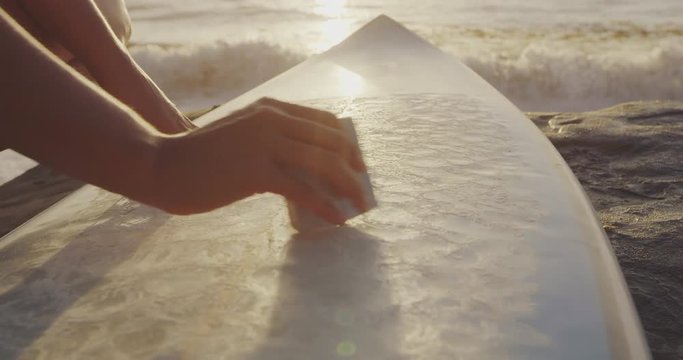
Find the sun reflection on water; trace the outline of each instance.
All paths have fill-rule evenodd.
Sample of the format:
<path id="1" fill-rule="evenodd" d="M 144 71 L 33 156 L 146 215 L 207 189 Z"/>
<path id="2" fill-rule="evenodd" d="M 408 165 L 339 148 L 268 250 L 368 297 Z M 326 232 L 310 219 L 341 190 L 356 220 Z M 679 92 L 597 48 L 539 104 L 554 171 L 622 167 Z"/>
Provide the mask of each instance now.
<path id="1" fill-rule="evenodd" d="M 345 18 L 347 10 L 347 0 L 316 0 L 316 4 L 313 10 L 316 13 L 328 19 L 321 23 L 320 28 L 320 41 L 312 45 L 312 50 L 316 52 L 322 52 L 327 50 L 334 45 L 340 42 L 350 34 L 352 29 L 353 21 Z"/>
<path id="2" fill-rule="evenodd" d="M 341 17 L 346 11 L 346 6 L 347 0 L 316 0 L 316 4 L 314 8 L 314 12 L 321 15 L 328 17 Z"/>
<path id="3" fill-rule="evenodd" d="M 353 23 L 351 20 L 337 19 L 331 19 L 322 23 L 320 31 L 321 38 L 319 42 L 313 45 L 313 50 L 316 52 L 322 52 L 339 43 L 351 33 L 351 28 Z"/>

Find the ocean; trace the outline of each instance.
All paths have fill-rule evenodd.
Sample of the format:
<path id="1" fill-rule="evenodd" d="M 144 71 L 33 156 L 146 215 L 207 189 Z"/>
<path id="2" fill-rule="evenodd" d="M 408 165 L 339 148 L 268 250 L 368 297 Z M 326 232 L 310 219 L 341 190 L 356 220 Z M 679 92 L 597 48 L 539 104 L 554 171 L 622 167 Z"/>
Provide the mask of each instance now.
<path id="1" fill-rule="evenodd" d="M 383 14 L 391 16 L 442 49 L 461 60 L 493 85 L 524 111 L 577 111 L 592 110 L 631 100 L 683 100 L 683 9 L 683 0 L 577 0 L 424 0 L 417 2 L 401 0 L 211 0 L 196 2 L 181 0 L 128 0 L 133 27 L 131 52 L 141 65 L 183 109 L 188 110 L 222 103 L 317 53 L 324 51 L 376 16 Z"/>

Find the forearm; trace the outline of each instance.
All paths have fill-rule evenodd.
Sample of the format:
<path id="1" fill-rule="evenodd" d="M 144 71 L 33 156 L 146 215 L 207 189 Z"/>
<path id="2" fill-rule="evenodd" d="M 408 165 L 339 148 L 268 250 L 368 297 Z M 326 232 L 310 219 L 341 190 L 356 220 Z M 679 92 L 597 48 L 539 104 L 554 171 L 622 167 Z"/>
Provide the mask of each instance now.
<path id="1" fill-rule="evenodd" d="M 92 0 L 23 0 L 24 8 L 80 61 L 103 89 L 133 109 L 159 130 L 166 133 L 176 133 L 181 132 L 192 126 L 162 92 L 135 62 L 129 54 L 122 42 L 118 41 L 114 33 Z"/>
<path id="2" fill-rule="evenodd" d="M 153 204 L 157 201 L 153 192 L 156 155 L 164 136 L 143 122 L 140 117 L 113 98 L 100 90 L 51 54 L 21 28 L 0 9 L 0 72 L 0 107 L 2 114 L 0 125 L 2 141 L 15 150 L 65 173 L 117 193 L 123 194 L 134 199 Z"/>
<path id="3" fill-rule="evenodd" d="M 86 66 L 100 85 L 104 89 L 133 109 L 147 121 L 160 131 L 169 134 L 181 133 L 195 127 L 177 108 L 126 52 L 126 56 L 115 60 L 110 58 L 106 65 L 92 66 Z"/>
<path id="4" fill-rule="evenodd" d="M 364 170 L 357 146 L 340 130 L 342 126 L 334 114 L 267 99 L 237 112 L 206 127 L 177 136 L 163 135 L 143 121 L 137 114 L 90 82 L 53 55 L 0 9 L 0 83 L 0 142 L 24 154 L 63 172 L 106 189 L 174 213 L 187 214 L 207 211 L 233 202 L 256 193 L 273 192 L 283 195 L 335 223 L 343 224 L 344 216 L 331 202 L 328 194 L 311 190 L 309 183 L 294 175 L 298 170 L 328 184 L 335 196 L 349 198 L 359 210 L 367 209 L 362 186 L 356 172 Z"/>

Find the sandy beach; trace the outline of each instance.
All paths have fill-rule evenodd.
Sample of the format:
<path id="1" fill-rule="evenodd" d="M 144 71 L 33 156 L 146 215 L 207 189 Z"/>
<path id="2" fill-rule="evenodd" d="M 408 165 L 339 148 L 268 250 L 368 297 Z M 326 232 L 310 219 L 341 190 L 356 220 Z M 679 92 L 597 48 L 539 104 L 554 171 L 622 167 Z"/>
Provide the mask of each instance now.
<path id="1" fill-rule="evenodd" d="M 653 102 L 626 103 L 598 111 L 579 113 L 529 113 L 528 115 L 553 143 L 570 166 L 588 194 L 616 253 L 641 318 L 655 360 L 683 359 L 683 251 L 683 165 L 683 103 Z"/>
<path id="2" fill-rule="evenodd" d="M 611 241 L 626 278 L 647 334 L 648 341 L 656 360 L 683 359 L 683 247 L 680 242 L 683 237 L 683 166 L 683 102 L 645 102 L 626 103 L 598 111 L 578 113 L 528 113 L 529 117 L 553 143 L 564 157 L 586 190 Z M 69 178 L 42 166 L 38 166 L 0 187 L 0 234 L 5 234 L 81 186 L 81 182 Z"/>

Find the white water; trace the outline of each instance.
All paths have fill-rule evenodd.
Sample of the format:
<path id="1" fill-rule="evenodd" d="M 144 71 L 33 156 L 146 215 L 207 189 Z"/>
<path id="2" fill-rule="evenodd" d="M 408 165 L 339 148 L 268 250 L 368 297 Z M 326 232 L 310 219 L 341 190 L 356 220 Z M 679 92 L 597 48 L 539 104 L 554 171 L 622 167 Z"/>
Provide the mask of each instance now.
<path id="1" fill-rule="evenodd" d="M 187 109 L 221 103 L 275 75 L 313 54 L 327 49 L 379 14 L 388 14 L 463 61 L 501 91 L 523 110 L 589 110 L 625 101 L 653 99 L 683 100 L 683 3 L 679 0 L 626 1 L 496 0 L 424 0 L 417 3 L 398 0 L 327 0 L 259 1 L 251 0 L 190 2 L 178 0 L 129 0 L 134 26 L 132 53 L 143 66 L 182 107 Z"/>

